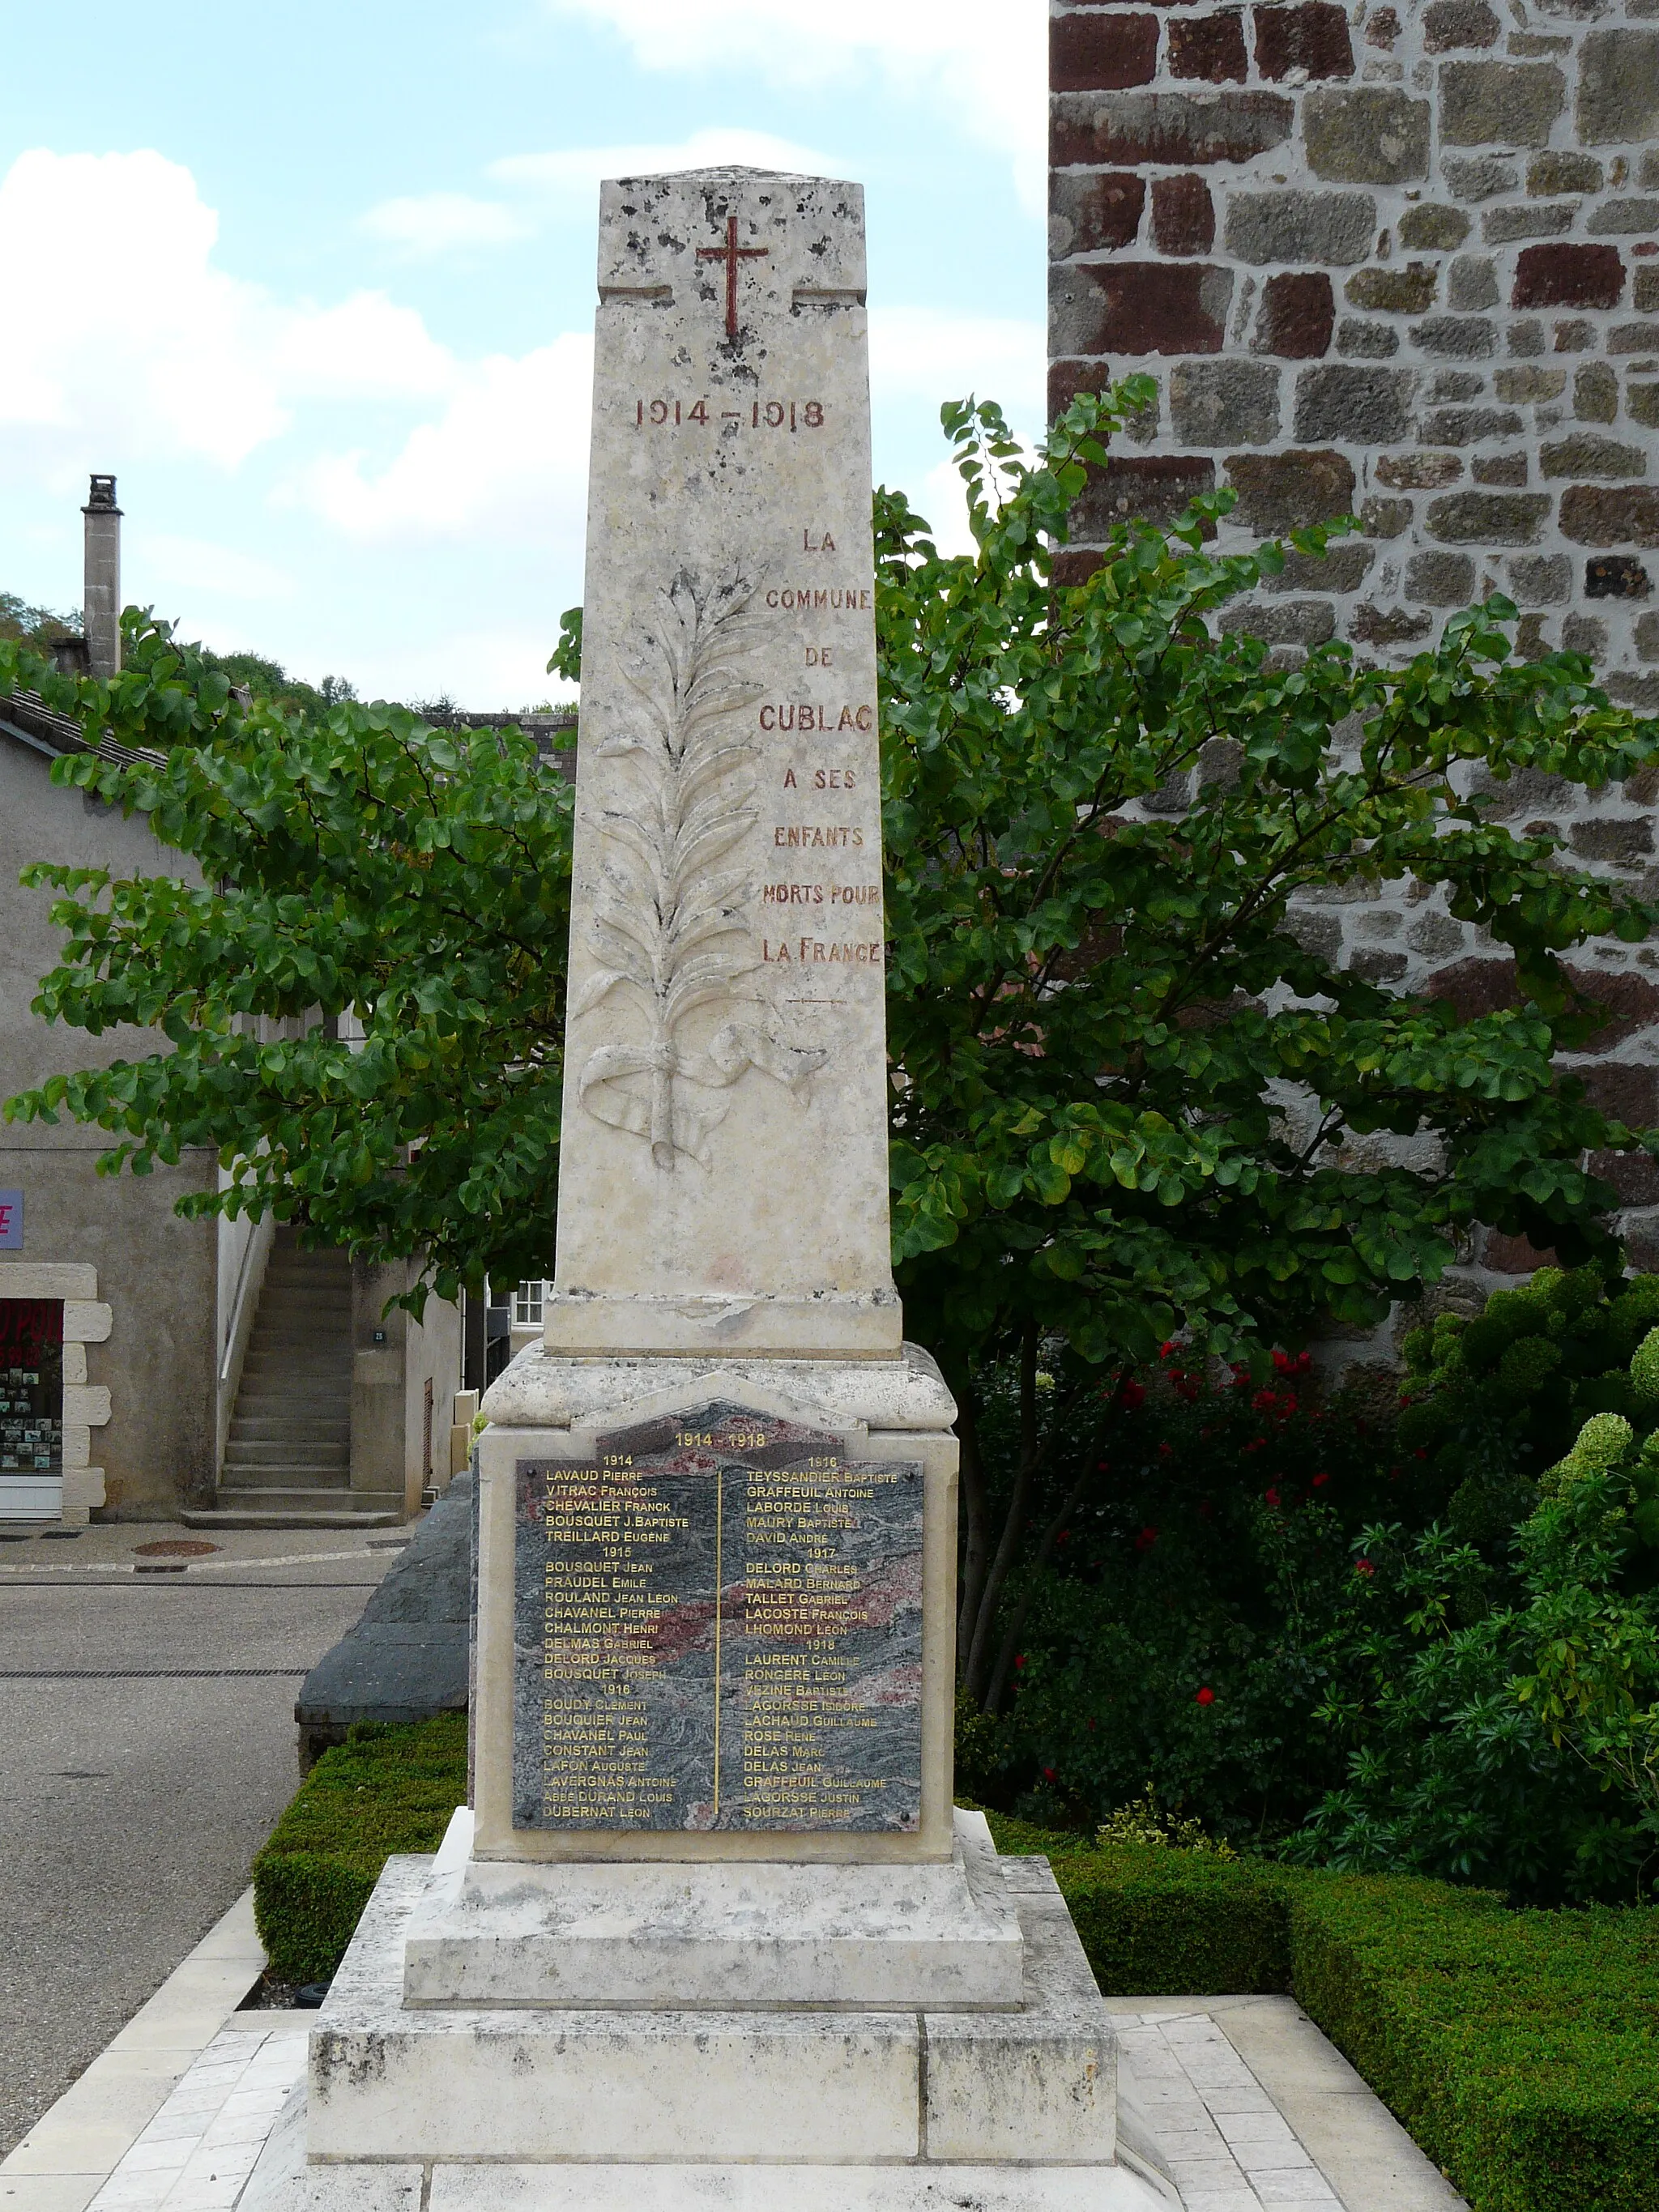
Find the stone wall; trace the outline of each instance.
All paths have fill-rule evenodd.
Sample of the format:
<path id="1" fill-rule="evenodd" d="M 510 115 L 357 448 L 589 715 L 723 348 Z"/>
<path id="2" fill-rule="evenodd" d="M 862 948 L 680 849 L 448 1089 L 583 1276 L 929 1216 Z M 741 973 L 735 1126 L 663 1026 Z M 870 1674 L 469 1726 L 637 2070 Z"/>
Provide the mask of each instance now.
<path id="1" fill-rule="evenodd" d="M 1225 617 L 1289 655 L 1336 635 L 1374 658 L 1401 659 L 1435 638 L 1449 611 L 1499 589 L 1522 609 L 1520 650 L 1533 656 L 1563 645 L 1590 653 L 1616 700 L 1659 711 L 1659 0 L 1494 0 L 1190 6 L 1059 0 L 1052 10 L 1051 405 L 1134 369 L 1154 375 L 1160 393 L 1081 501 L 1069 568 L 1079 574 L 1114 522 L 1130 512 L 1166 520 L 1197 492 L 1230 484 L 1239 501 L 1218 533 L 1224 548 L 1348 511 L 1364 519 L 1364 538 L 1338 542 L 1324 562 L 1294 556 L 1268 588 Z M 1322 948 L 1396 985 L 1435 987 L 1469 1007 L 1504 1002 L 1513 977 L 1500 950 L 1407 884 L 1300 918 Z M 1601 1103 L 1638 1124 L 1659 1123 L 1659 951 L 1595 945 L 1577 970 L 1614 1016 L 1577 1066 Z M 1638 883 L 1654 871 L 1653 784 L 1572 804 L 1568 789 L 1537 776 L 1501 792 L 1500 819 L 1559 823 L 1583 860 Z M 1614 1164 L 1635 1256 L 1659 1267 L 1659 1176 L 1649 1164 Z M 1488 1281 L 1536 1263 L 1529 1249 L 1492 1235 L 1468 1258 Z"/>

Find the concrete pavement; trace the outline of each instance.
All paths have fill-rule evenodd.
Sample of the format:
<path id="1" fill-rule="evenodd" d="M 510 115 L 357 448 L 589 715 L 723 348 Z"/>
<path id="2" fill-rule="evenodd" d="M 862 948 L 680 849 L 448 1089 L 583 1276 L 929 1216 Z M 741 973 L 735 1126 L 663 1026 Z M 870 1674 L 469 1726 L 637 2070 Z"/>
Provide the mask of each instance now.
<path id="1" fill-rule="evenodd" d="M 138 1574 L 140 1545 L 191 1538 L 186 1529 L 133 1523 L 94 1528 L 76 1541 L 40 1538 L 0 1545 L 0 1845 L 6 1872 L 0 1906 L 0 2154 L 3 2154 L 125 2023 L 246 1887 L 250 1860 L 297 1785 L 293 1701 L 303 1674 L 350 1625 L 396 1553 L 386 1537 L 336 1531 L 214 1533 L 215 1553 L 187 1560 L 183 1572 Z"/>

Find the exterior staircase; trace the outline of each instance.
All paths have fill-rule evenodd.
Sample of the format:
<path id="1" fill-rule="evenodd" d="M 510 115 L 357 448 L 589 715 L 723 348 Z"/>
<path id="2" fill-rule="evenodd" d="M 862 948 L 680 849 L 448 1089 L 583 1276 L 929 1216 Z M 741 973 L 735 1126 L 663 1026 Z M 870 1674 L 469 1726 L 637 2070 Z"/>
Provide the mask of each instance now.
<path id="1" fill-rule="evenodd" d="M 186 1511 L 182 1517 L 191 1526 L 231 1528 L 351 1528 L 395 1525 L 403 1520 L 403 1496 L 351 1489 L 352 1270 L 344 1251 L 301 1249 L 291 1230 L 277 1230 L 243 1364 L 215 1507 Z"/>

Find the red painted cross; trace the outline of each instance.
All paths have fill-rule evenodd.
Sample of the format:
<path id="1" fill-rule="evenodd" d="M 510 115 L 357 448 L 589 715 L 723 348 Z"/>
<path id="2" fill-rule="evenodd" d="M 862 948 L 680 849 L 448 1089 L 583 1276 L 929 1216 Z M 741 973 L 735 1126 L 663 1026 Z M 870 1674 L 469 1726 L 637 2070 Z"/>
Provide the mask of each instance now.
<path id="1" fill-rule="evenodd" d="M 697 249 L 697 258 L 724 261 L 726 265 L 726 327 L 728 337 L 734 339 L 738 336 L 738 282 L 739 260 L 750 258 L 769 258 L 769 248 L 741 248 L 738 243 L 738 218 L 734 216 L 728 218 L 726 244 L 720 247 Z"/>

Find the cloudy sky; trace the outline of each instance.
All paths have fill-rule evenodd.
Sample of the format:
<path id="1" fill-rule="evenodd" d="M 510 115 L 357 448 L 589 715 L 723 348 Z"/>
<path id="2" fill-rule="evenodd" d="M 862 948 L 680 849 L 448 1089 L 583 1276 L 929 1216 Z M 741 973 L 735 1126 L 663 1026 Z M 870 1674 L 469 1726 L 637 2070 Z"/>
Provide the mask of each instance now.
<path id="1" fill-rule="evenodd" d="M 0 0 L 0 230 L 9 285 L 0 359 L 0 589 L 56 607 L 79 599 L 81 507 L 89 470 L 115 471 L 125 514 L 125 591 L 221 649 L 258 649 L 313 680 L 336 672 L 374 693 L 514 708 L 544 696 L 559 611 L 580 598 L 598 179 L 727 160 L 860 179 L 868 190 L 877 473 L 942 515 L 938 403 L 970 390 L 999 398 L 1028 430 L 1041 415 L 1043 0 L 325 0 L 258 9 L 216 0 L 81 0 L 71 40 L 52 9 Z"/>

